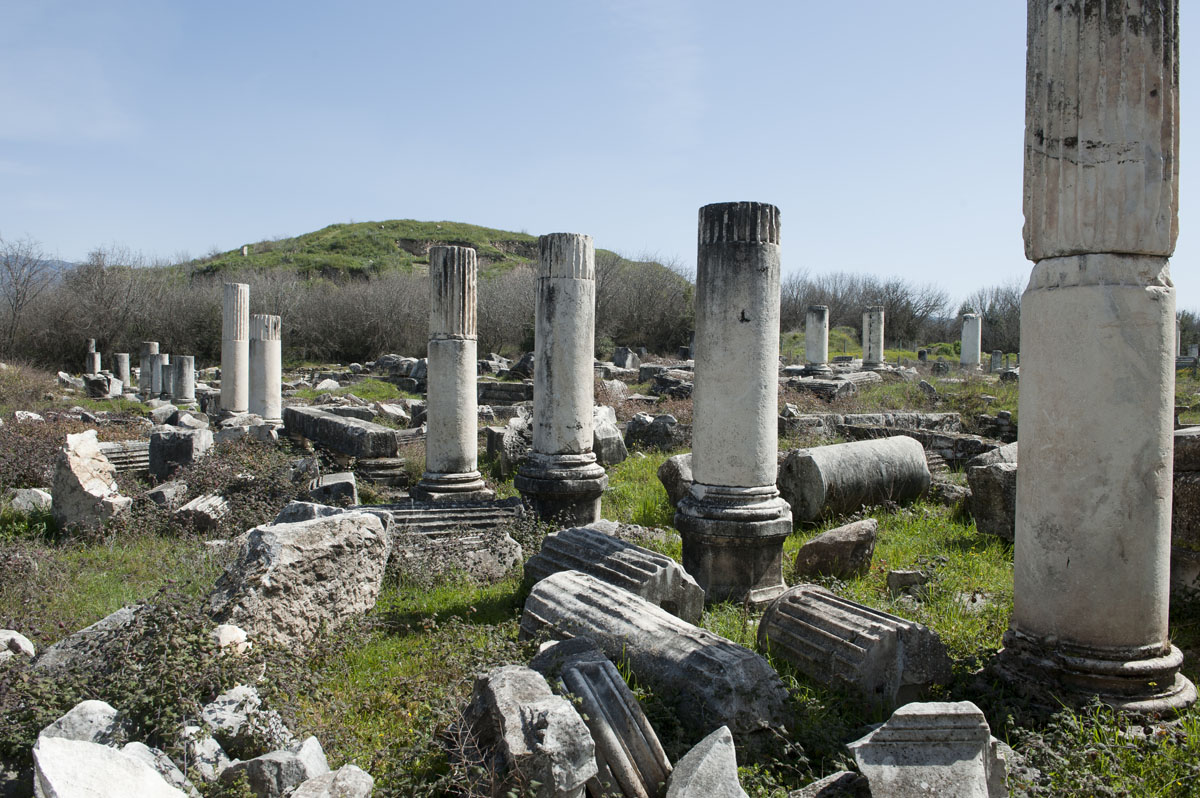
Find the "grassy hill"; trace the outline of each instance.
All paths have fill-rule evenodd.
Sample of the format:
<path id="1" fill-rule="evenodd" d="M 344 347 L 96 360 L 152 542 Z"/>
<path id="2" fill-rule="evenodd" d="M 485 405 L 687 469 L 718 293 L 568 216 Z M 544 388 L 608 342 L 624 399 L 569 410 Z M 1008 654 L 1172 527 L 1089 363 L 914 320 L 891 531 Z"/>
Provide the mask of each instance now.
<path id="1" fill-rule="evenodd" d="M 311 277 L 363 276 L 397 270 L 410 272 L 415 266 L 428 264 L 428 249 L 435 245 L 473 246 L 477 251 L 481 273 L 485 275 L 507 270 L 520 263 L 530 263 L 537 259 L 537 237 L 529 234 L 505 231 L 456 222 L 426 222 L 411 220 L 390 221 L 335 224 L 300 236 L 248 244 L 245 256 L 241 248 L 200 260 L 193 265 L 202 271 L 215 273 L 224 271 L 292 269 Z"/>

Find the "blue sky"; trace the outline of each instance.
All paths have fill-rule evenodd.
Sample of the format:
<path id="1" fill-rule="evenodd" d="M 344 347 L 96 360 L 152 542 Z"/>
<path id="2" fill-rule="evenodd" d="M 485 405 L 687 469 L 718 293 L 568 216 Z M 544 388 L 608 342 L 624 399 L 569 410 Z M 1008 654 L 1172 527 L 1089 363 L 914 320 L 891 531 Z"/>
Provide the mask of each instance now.
<path id="1" fill-rule="evenodd" d="M 97 245 L 121 244 L 153 256 L 201 255 L 270 237 L 299 234 L 337 222 L 403 218 L 460 221 L 533 233 L 566 231 L 591 233 L 600 247 L 694 264 L 698 206 L 718 201 L 759 200 L 782 208 L 785 274 L 798 269 L 895 275 L 944 287 L 955 300 L 982 286 L 1028 277 L 1020 233 L 1026 3 L 1019 0 L 831 3 L 801 0 L 786 2 L 383 2 L 73 2 L 0 0 L 0 236 L 34 236 L 51 252 L 73 261 Z M 1182 20 L 1181 234 L 1173 266 L 1181 307 L 1200 308 L 1200 278 L 1193 277 L 1200 240 L 1190 188 L 1200 150 L 1187 122 L 1194 98 L 1186 8 Z"/>

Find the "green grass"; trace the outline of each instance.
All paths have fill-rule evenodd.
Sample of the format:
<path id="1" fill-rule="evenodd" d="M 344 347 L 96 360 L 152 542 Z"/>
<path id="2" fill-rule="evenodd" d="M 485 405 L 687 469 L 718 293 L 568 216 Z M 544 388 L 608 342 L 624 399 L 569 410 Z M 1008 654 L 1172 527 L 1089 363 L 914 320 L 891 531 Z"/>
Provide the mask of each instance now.
<path id="1" fill-rule="evenodd" d="M 327 393 L 337 396 L 343 396 L 351 394 L 367 402 L 390 402 L 399 399 L 422 399 L 418 395 L 402 390 L 392 383 L 376 378 L 369 378 L 358 382 L 344 386 L 332 391 L 318 391 L 313 388 L 303 388 L 296 391 L 295 397 L 311 401 Z"/>
<path id="2" fill-rule="evenodd" d="M 648 527 L 671 527 L 674 511 L 668 503 L 666 492 L 658 478 L 657 471 L 664 461 L 678 452 L 667 453 L 651 451 L 643 453 L 633 453 L 623 462 L 609 469 L 609 487 L 602 498 L 601 511 L 604 518 L 614 521 Z"/>

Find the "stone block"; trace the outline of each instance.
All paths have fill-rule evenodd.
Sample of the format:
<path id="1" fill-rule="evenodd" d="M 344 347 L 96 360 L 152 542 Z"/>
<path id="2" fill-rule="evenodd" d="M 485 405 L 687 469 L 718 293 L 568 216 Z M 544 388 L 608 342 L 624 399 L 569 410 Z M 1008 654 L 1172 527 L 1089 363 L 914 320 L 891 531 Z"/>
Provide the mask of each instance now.
<path id="1" fill-rule="evenodd" d="M 593 407 L 593 441 L 592 450 L 595 454 L 598 463 L 603 466 L 608 467 L 624 461 L 629 455 L 617 423 L 615 413 L 612 407 L 597 405 Z"/>
<path id="2" fill-rule="evenodd" d="M 49 511 L 52 506 L 52 497 L 50 493 L 37 488 L 20 488 L 16 489 L 9 489 L 6 493 L 5 497 L 13 509 L 19 512 L 27 513 Z"/>
<path id="3" fill-rule="evenodd" d="M 290 798 L 371 798 L 375 781 L 367 772 L 352 764 L 347 764 L 336 770 L 310 779 L 299 786 Z"/>
<path id="4" fill-rule="evenodd" d="M 1176 548 L 1200 552 L 1200 471 L 1176 471 L 1173 476 L 1171 533 L 1171 545 Z"/>
<path id="5" fill-rule="evenodd" d="M 188 488 L 185 482 L 175 480 L 163 483 L 148 491 L 146 495 L 152 502 L 169 510 L 173 510 L 180 506 Z"/>
<path id="6" fill-rule="evenodd" d="M 613 359 L 613 363 L 616 367 L 624 369 L 640 369 L 641 365 L 641 359 L 634 351 L 627 347 L 617 347 L 614 352 Z"/>
<path id="7" fill-rule="evenodd" d="M 525 578 L 531 584 L 560 571 L 576 571 L 588 574 L 627 591 L 693 624 L 699 623 L 704 603 L 704 592 L 690 575 L 673 559 L 589 527 L 575 527 L 552 533 L 545 538 L 540 552 L 525 563 Z"/>
<path id="8" fill-rule="evenodd" d="M 201 721 L 213 740 L 219 744 L 220 752 L 207 754 L 209 759 L 216 757 L 217 772 L 229 764 L 224 752 L 228 751 L 236 755 L 249 757 L 258 750 L 263 743 L 271 747 L 284 748 L 294 745 L 296 741 L 280 715 L 273 710 L 262 710 L 262 701 L 256 689 L 245 685 L 237 685 L 214 699 L 201 709 Z M 197 743 L 200 739 L 198 731 L 193 737 Z"/>
<path id="9" fill-rule="evenodd" d="M 318 740 L 310 736 L 297 746 L 291 749 L 276 751 L 248 760 L 233 763 L 220 774 L 220 782 L 230 785 L 243 775 L 252 793 L 260 798 L 284 798 L 291 795 L 304 782 L 329 772 L 329 766 L 324 752 Z"/>
<path id="10" fill-rule="evenodd" d="M 32 642 L 22 634 L 13 630 L 0 629 L 0 664 L 16 656 L 21 656 L 32 659 L 36 656 L 36 650 Z"/>
<path id="11" fill-rule="evenodd" d="M 807 522 L 826 517 L 856 512 L 863 507 L 889 502 L 904 502 L 919 498 L 929 486 L 931 478 L 922 445 L 911 437 L 897 436 L 882 439 L 861 441 L 790 451 L 779 472 L 778 485 L 781 494 L 791 507 L 795 522 Z"/>
<path id="12" fill-rule="evenodd" d="M 504 528 L 490 528 L 472 532 L 452 525 L 447 529 L 424 531 L 400 531 L 393 538 L 392 564 L 402 573 L 416 573 L 426 577 L 442 574 L 455 574 L 464 576 L 477 585 L 493 584 L 503 580 L 521 561 L 524 555 L 521 547 Z"/>
<path id="13" fill-rule="evenodd" d="M 260 526 L 251 530 L 234 563 L 229 566 L 208 598 L 208 612 L 217 621 L 237 624 L 255 638 L 287 645 L 303 644 L 314 636 L 323 623 L 334 626 L 349 617 L 371 610 L 380 591 L 391 542 L 380 519 L 373 514 L 354 512 L 296 523 Z"/>
<path id="14" fill-rule="evenodd" d="M 690 452 L 671 457 L 664 461 L 657 471 L 657 475 L 666 490 L 670 504 L 674 507 L 678 506 L 679 502 L 690 493 L 694 481 L 691 464 L 692 456 Z"/>
<path id="15" fill-rule="evenodd" d="M 137 605 L 120 609 L 91 625 L 71 634 L 44 650 L 34 663 L 34 669 L 57 672 L 78 668 L 103 655 L 103 644 L 109 639 L 134 623 L 141 606 Z"/>
<path id="16" fill-rule="evenodd" d="M 1002 463 L 1009 463 L 1016 464 L 1018 460 L 1018 443 L 1014 442 L 975 456 L 966 462 L 966 468 L 991 465 Z"/>
<path id="17" fill-rule="evenodd" d="M 157 771 L 167 784 L 186 793 L 193 798 L 202 798 L 191 782 L 166 753 L 156 748 L 150 747 L 139 741 L 131 741 L 120 748 L 121 752 L 140 760 Z"/>
<path id="18" fill-rule="evenodd" d="M 487 772 L 496 774 L 497 780 L 528 791 L 520 793 L 545 798 L 582 798 L 587 782 L 596 776 L 595 746 L 589 730 L 570 702 L 554 694 L 542 675 L 526 667 L 511 665 L 495 669 L 476 679 L 471 700 L 464 713 L 463 727 L 478 749 L 478 756 Z"/>
<path id="19" fill-rule="evenodd" d="M 1014 462 L 999 462 L 994 464 L 969 468 L 967 474 L 971 494 L 968 505 L 979 532 L 994 535 L 1010 542 L 1014 541 L 1018 465 Z"/>
<path id="20" fill-rule="evenodd" d="M 283 419 L 288 433 L 302 436 L 336 453 L 358 458 L 389 458 L 397 456 L 399 443 L 398 431 L 372 422 L 342 417 L 316 407 L 291 406 L 283 408 Z"/>
<path id="21" fill-rule="evenodd" d="M 935 633 L 923 625 L 849 601 L 815 585 L 802 584 L 788 590 L 769 606 L 759 624 L 758 643 L 760 648 L 787 659 L 802 673 L 820 684 L 845 687 L 859 693 L 872 705 L 894 705 L 917 697 L 931 685 L 946 683 L 951 677 L 951 665 L 945 647 Z"/>
<path id="22" fill-rule="evenodd" d="M 871 794 L 893 798 L 924 798 L 933 794 L 966 798 L 1006 798 L 1009 794 L 1006 785 L 1007 767 L 998 741 L 993 738 L 983 713 L 971 701 L 911 703 L 899 708 L 885 724 L 847 746 L 854 756 L 860 770 L 869 782 Z"/>
<path id="23" fill-rule="evenodd" d="M 666 798 L 744 798 L 748 798 L 739 781 L 734 740 L 728 727 L 722 726 L 697 743 L 675 766 L 668 783 Z"/>
<path id="24" fill-rule="evenodd" d="M 796 577 L 803 578 L 822 576 L 831 576 L 841 579 L 847 579 L 865 574 L 869 570 L 874 548 L 878 523 L 874 518 L 858 521 L 829 530 L 806 542 L 799 550 L 795 562 Z"/>
<path id="25" fill-rule="evenodd" d="M 105 702 L 98 700 L 85 700 L 75 706 L 65 714 L 39 732 L 39 738 L 52 737 L 109 745 L 119 742 L 127 731 L 126 725 L 117 710 Z"/>
<path id="26" fill-rule="evenodd" d="M 308 495 L 311 501 L 319 504 L 345 506 L 358 504 L 358 496 L 356 479 L 353 472 L 339 472 L 318 477 L 309 484 Z"/>
<path id="27" fill-rule="evenodd" d="M 214 434 L 207 428 L 194 429 L 166 426 L 156 426 L 150 435 L 149 464 L 151 474 L 160 480 L 169 477 L 176 469 L 193 464 L 210 451 L 214 443 Z"/>
<path id="28" fill-rule="evenodd" d="M 132 795 L 141 798 L 188 798 L 186 793 L 168 784 L 155 769 L 140 759 L 113 748 L 95 743 L 61 738 L 40 738 L 33 750 L 34 770 L 34 791 L 41 798 L 74 798 L 81 795 L 90 798 L 127 798 Z"/>
<path id="29" fill-rule="evenodd" d="M 657 449 L 667 451 L 691 445 L 691 425 L 680 424 L 674 416 L 667 414 L 653 416 L 648 413 L 638 413 L 626 424 L 625 443 L 628 448 Z"/>
<path id="30" fill-rule="evenodd" d="M 115 470 L 100 449 L 95 429 L 68 435 L 66 445 L 60 450 L 56 462 L 52 493 L 52 511 L 56 522 L 61 529 L 75 526 L 85 529 L 97 529 L 110 519 L 126 513 L 132 503 L 132 499 L 120 495 L 114 478 Z"/>
<path id="31" fill-rule="evenodd" d="M 656 691 L 677 696 L 679 717 L 691 739 L 696 739 L 717 723 L 728 725 L 744 746 L 760 736 L 771 736 L 783 723 L 788 695 L 780 679 L 765 659 L 752 651 L 686 622 L 627 591 L 580 572 L 566 571 L 551 575 L 535 585 L 526 602 L 521 620 L 521 637 L 529 639 L 544 631 L 554 638 L 589 637 L 611 659 L 627 662 L 633 675 Z"/>

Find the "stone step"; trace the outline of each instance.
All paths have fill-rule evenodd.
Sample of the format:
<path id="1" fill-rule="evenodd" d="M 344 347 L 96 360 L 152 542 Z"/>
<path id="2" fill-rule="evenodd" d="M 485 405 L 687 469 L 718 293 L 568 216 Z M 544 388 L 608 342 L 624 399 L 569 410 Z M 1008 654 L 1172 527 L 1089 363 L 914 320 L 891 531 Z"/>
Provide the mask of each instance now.
<path id="1" fill-rule="evenodd" d="M 149 472 L 150 450 L 150 441 L 127 440 L 114 442 L 103 442 L 99 444 L 100 450 L 113 466 L 118 473 L 135 472 Z"/>

